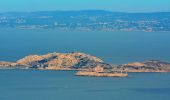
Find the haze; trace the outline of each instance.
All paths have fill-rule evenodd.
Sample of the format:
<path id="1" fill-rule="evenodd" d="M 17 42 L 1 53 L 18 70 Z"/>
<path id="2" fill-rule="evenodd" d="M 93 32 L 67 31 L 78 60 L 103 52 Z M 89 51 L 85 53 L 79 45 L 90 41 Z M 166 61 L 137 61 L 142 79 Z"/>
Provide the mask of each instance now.
<path id="1" fill-rule="evenodd" d="M 19 11 L 39 11 L 58 10 L 91 10 L 89 9 L 97 10 L 95 9 L 101 10 L 105 10 L 123 12 L 161 12 L 170 11 L 170 5 L 169 7 L 170 1 L 170 0 L 0 0 L 0 12 L 4 12 Z"/>

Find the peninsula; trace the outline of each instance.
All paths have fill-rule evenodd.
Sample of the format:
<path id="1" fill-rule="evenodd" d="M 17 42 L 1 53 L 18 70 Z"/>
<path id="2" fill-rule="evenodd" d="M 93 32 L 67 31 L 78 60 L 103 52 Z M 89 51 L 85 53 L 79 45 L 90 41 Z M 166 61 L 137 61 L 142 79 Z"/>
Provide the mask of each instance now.
<path id="1" fill-rule="evenodd" d="M 152 60 L 144 62 L 137 62 L 119 65 L 113 65 L 103 62 L 103 60 L 97 57 L 87 54 L 78 52 L 64 53 L 59 53 L 53 52 L 55 53 L 51 53 L 43 55 L 30 55 L 18 60 L 19 61 L 13 62 L 9 62 L 1 61 L 0 64 L 0 69 L 29 69 L 48 70 L 77 70 L 77 73 L 74 75 L 81 76 L 86 76 L 111 77 L 115 76 L 116 77 L 126 77 L 128 76 L 127 72 L 170 72 L 170 63 L 156 60 Z"/>

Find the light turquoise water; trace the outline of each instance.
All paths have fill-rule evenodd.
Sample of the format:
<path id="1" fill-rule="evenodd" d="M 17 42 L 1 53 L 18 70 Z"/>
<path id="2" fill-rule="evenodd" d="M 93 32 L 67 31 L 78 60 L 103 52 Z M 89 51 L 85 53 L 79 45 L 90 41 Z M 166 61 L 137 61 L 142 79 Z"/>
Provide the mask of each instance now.
<path id="1" fill-rule="evenodd" d="M 78 51 L 86 53 L 103 58 L 105 61 L 110 63 L 117 64 L 130 62 L 137 61 L 142 61 L 150 59 L 156 59 L 161 60 L 170 61 L 170 32 L 150 32 L 152 33 L 144 32 L 59 32 L 55 30 L 28 30 L 6 29 L 0 29 L 0 60 L 6 60 L 15 61 L 27 55 L 34 54 L 42 54 L 52 52 L 67 52 Z"/>
<path id="2" fill-rule="evenodd" d="M 108 78 L 102 77 L 104 78 L 88 77 L 80 77 L 74 76 L 74 71 L 67 72 L 61 71 L 49 71 L 27 70 L 0 70 L 0 100 L 170 100 L 170 73 L 134 73 L 130 74 L 128 78 L 113 78 L 115 77 Z"/>

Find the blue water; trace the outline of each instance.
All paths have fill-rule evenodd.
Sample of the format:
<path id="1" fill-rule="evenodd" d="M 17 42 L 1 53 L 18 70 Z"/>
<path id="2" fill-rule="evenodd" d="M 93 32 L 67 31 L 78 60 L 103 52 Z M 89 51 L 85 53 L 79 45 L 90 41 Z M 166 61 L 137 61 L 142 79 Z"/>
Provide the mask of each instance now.
<path id="1" fill-rule="evenodd" d="M 130 73 L 128 78 L 118 78 L 112 77 L 113 78 L 79 77 L 74 76 L 74 71 L 65 72 L 63 71 L 50 71 L 28 70 L 0 70 L 0 100 L 170 100 L 170 73 Z M 137 61 L 143 61 L 151 59 L 155 59 L 167 61 L 170 61 L 170 33 L 168 32 L 103 32 L 61 32 L 54 30 L 29 30 L 7 29 L 0 29 L 0 60 L 14 61 L 28 55 L 33 54 L 43 54 L 51 52 L 67 52 L 78 51 L 91 54 L 97 56 L 101 58 L 106 62 L 114 64 L 119 64 Z"/>
<path id="2" fill-rule="evenodd" d="M 82 77 L 74 76 L 75 71 L 68 71 L 70 72 L 62 71 L 51 71 L 29 70 L 0 70 L 0 100 L 170 100 L 170 73 L 130 73 L 128 78 L 118 78 L 112 77 L 108 78 L 104 77 L 103 78 L 89 77 Z"/>
<path id="3" fill-rule="evenodd" d="M 7 29 L 0 29 L 0 60 L 14 61 L 28 55 L 33 54 L 43 54 L 51 52 L 67 52 L 78 51 L 90 54 L 102 58 L 106 62 L 114 64 L 119 64 L 137 61 L 143 61 L 153 59 L 159 60 L 170 61 L 170 32 L 72 32 L 60 32 L 56 30 L 45 30 L 41 29 L 37 30 L 29 30 Z"/>

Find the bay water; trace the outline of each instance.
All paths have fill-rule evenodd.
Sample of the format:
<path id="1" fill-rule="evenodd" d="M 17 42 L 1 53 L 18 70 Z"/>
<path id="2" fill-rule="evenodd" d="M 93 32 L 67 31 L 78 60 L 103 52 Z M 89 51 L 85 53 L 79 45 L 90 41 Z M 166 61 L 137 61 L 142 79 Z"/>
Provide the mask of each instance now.
<path id="1" fill-rule="evenodd" d="M 170 73 L 129 73 L 129 77 L 125 78 L 107 77 L 82 77 L 74 76 L 75 71 L 53 71 L 31 70 L 0 70 L 0 100 L 169 100 L 170 98 Z"/>
<path id="2" fill-rule="evenodd" d="M 129 73 L 129 77 L 125 78 L 120 78 L 112 77 L 108 78 L 104 77 L 78 77 L 74 75 L 76 71 L 53 71 L 31 70 L 0 70 L 0 100 L 170 100 L 170 73 Z M 64 52 L 62 53 L 77 51 L 82 52 L 96 56 L 102 59 L 106 62 L 112 64 L 122 64 L 132 62 L 140 61 L 144 61 L 153 59 L 165 61 L 170 61 L 170 32 L 79 32 L 75 31 L 69 32 L 63 32 L 55 30 L 44 30 L 39 29 L 35 30 L 4 29 L 0 29 L 0 61 L 10 61 L 14 62 L 19 59 L 23 57 L 28 55 L 39 54 L 44 54 L 52 52 Z"/>
<path id="3" fill-rule="evenodd" d="M 72 52 L 76 51 L 85 53 L 93 55 L 98 57 L 102 59 L 106 62 L 113 64 L 121 64 L 138 61 L 155 60 L 157 60 L 170 61 L 170 32 L 95 32 L 87 32 L 89 31 L 83 32 L 72 31 L 70 32 L 63 32 L 55 30 L 46 30 L 44 29 L 30 30 L 8 29 L 0 29 L 0 61 L 4 60 L 7 61 L 15 61 L 22 58 L 23 57 L 28 55 L 39 54 L 44 54 L 52 52 L 62 52 L 60 53 Z"/>

